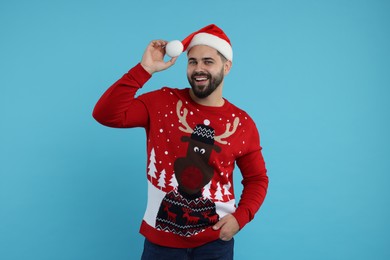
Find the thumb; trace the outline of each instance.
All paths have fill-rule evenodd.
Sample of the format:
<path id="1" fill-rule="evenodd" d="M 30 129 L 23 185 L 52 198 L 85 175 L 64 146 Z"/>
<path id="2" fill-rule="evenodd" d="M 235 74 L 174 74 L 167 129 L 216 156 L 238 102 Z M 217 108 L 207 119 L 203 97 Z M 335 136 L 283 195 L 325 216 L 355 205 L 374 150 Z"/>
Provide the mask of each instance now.
<path id="1" fill-rule="evenodd" d="M 169 68 L 174 65 L 177 59 L 177 57 L 173 57 L 175 58 L 171 58 L 169 61 L 165 62 L 163 61 L 156 63 L 156 69 L 155 71 L 157 72 L 165 70 Z"/>
<path id="2" fill-rule="evenodd" d="M 217 222 L 213 227 L 214 230 L 219 230 L 225 223 L 224 219 L 223 218 Z"/>
<path id="3" fill-rule="evenodd" d="M 178 57 L 175 57 L 171 58 L 168 62 L 167 60 L 166 65 L 167 67 L 165 68 L 168 68 L 175 64 L 176 61 Z"/>

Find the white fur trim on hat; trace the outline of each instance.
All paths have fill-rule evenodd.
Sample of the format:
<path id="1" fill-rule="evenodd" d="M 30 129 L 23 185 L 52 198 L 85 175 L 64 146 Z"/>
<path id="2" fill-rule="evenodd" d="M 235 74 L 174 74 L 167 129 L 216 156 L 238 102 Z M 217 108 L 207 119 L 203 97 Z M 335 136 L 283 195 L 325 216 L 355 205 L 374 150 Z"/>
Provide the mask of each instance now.
<path id="1" fill-rule="evenodd" d="M 194 36 L 189 45 L 187 49 L 188 50 L 190 50 L 193 46 L 200 45 L 205 45 L 214 48 L 220 52 L 225 58 L 231 61 L 232 61 L 233 57 L 233 53 L 231 45 L 226 41 L 214 35 L 207 33 L 199 33 Z"/>

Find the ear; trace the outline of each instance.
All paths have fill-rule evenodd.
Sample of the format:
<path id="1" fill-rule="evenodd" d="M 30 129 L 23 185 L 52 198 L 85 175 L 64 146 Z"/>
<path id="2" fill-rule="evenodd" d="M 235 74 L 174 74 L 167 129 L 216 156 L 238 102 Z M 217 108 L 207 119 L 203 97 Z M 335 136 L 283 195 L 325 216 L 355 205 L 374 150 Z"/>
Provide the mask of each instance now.
<path id="1" fill-rule="evenodd" d="M 190 141 L 190 137 L 188 136 L 182 136 L 181 139 L 182 142 L 189 142 Z"/>
<path id="2" fill-rule="evenodd" d="M 222 150 L 221 149 L 219 146 L 215 145 L 213 145 L 213 149 L 218 153 Z"/>
<path id="3" fill-rule="evenodd" d="M 224 74 L 225 76 L 229 73 L 232 66 L 232 61 L 228 60 L 224 63 Z"/>

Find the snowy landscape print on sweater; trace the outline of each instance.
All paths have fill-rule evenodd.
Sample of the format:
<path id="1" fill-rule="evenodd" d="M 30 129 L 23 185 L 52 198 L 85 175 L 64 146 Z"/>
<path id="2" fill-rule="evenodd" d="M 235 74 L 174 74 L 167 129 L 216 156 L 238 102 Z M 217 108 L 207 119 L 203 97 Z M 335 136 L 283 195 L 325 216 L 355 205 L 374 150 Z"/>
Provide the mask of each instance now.
<path id="1" fill-rule="evenodd" d="M 175 175 L 173 171 L 167 174 L 167 171 L 164 169 L 157 169 L 154 147 L 150 154 L 147 175 L 148 173 L 148 181 L 154 186 L 160 190 L 166 193 L 174 189 L 177 189 L 178 185 Z M 218 182 L 211 180 L 207 185 L 203 187 L 202 193 L 204 198 L 207 198 L 216 201 L 226 202 L 234 199 L 231 192 L 232 186 L 231 181 L 226 184 L 222 185 Z"/>

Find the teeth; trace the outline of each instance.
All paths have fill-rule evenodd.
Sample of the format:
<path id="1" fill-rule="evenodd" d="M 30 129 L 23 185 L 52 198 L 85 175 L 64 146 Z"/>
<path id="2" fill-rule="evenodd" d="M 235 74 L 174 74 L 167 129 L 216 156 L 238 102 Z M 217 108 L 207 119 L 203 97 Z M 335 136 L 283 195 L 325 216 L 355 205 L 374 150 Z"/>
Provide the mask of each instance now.
<path id="1" fill-rule="evenodd" d="M 201 81 L 206 80 L 208 79 L 205 77 L 201 78 L 196 78 L 197 81 Z"/>

